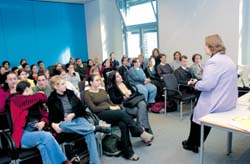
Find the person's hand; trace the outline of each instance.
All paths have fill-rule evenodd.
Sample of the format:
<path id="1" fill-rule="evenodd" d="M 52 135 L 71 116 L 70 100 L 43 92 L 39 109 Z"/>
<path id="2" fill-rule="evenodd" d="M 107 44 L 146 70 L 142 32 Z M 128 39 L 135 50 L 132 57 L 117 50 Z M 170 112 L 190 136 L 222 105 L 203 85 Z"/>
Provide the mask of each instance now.
<path id="1" fill-rule="evenodd" d="M 116 105 L 113 105 L 109 107 L 111 108 L 109 109 L 114 110 L 120 110 L 120 106 Z"/>
<path id="2" fill-rule="evenodd" d="M 144 81 L 145 84 L 150 83 L 152 81 L 148 78 L 147 77 Z"/>
<path id="3" fill-rule="evenodd" d="M 64 118 L 65 121 L 69 121 L 73 119 L 75 116 L 75 114 L 73 113 L 69 113 L 71 114 L 67 114 Z"/>
<path id="4" fill-rule="evenodd" d="M 37 123 L 36 122 L 35 126 L 38 130 L 39 131 L 40 131 L 44 128 L 45 124 L 45 122 L 43 121 L 41 121 Z"/>
<path id="5" fill-rule="evenodd" d="M 195 84 L 197 81 L 197 79 L 192 79 L 188 81 L 188 85 L 195 85 Z"/>
<path id="6" fill-rule="evenodd" d="M 52 127 L 57 133 L 61 133 L 62 131 L 62 129 L 60 127 L 61 122 L 59 123 L 52 123 Z"/>

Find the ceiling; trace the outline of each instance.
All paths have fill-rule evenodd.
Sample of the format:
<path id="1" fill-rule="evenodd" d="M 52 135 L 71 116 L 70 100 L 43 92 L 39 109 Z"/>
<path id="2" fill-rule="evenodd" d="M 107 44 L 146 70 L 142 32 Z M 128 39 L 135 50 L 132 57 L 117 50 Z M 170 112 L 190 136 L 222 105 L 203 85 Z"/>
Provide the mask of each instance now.
<path id="1" fill-rule="evenodd" d="M 94 1 L 92 0 L 39 0 L 37 1 L 42 1 L 53 2 L 57 2 L 70 3 L 76 3 L 81 4 L 86 3 L 90 1 Z"/>

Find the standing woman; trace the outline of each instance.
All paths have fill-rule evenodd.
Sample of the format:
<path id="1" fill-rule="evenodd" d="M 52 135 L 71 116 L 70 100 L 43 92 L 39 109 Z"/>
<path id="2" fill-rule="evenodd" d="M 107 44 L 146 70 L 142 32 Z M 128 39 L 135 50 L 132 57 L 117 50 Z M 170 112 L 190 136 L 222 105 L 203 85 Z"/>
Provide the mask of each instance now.
<path id="1" fill-rule="evenodd" d="M 118 71 L 113 71 L 109 74 L 108 79 L 108 91 L 110 98 L 114 104 L 115 104 L 121 105 L 122 104 L 124 100 L 128 99 L 135 91 L 131 85 L 128 82 L 124 81 Z M 148 132 L 152 134 L 152 132 L 149 121 L 148 114 L 147 105 L 145 101 L 146 100 L 141 100 L 141 101 L 137 103 L 135 107 L 131 108 L 125 107 L 126 111 L 129 115 L 136 116 L 137 120 L 137 124 L 144 128 L 146 132 Z M 151 142 L 149 142 L 145 144 L 151 144 Z"/>
<path id="2" fill-rule="evenodd" d="M 71 163 L 66 158 L 57 142 L 50 132 L 42 130 L 47 127 L 48 123 L 48 114 L 47 110 L 44 105 L 47 100 L 47 96 L 42 93 L 38 93 L 33 95 L 33 91 L 30 85 L 27 81 L 20 81 L 16 87 L 16 94 L 11 95 L 9 99 L 7 100 L 6 107 L 10 109 L 13 128 L 13 132 L 12 136 L 14 141 L 17 148 L 30 148 L 37 147 L 39 150 L 44 164 L 56 164 L 67 163 L 65 164 Z"/>
<path id="3" fill-rule="evenodd" d="M 113 104 L 109 98 L 107 93 L 104 89 L 100 89 L 101 81 L 101 77 L 97 75 L 90 75 L 89 79 L 90 89 L 84 92 L 84 100 L 87 105 L 93 113 L 94 113 L 102 120 L 103 120 L 112 125 L 118 125 L 121 131 L 121 149 L 124 157 L 131 160 L 135 161 L 139 160 L 139 156 L 138 155 L 134 153 L 130 139 L 129 132 L 131 132 L 132 136 L 137 137 L 141 137 L 141 138 L 144 142 L 148 142 L 152 140 L 153 137 L 154 136 L 144 131 L 142 127 L 137 126 L 135 122 L 131 119 L 129 115 L 121 110 L 120 106 Z"/>
<path id="4" fill-rule="evenodd" d="M 183 148 L 187 150 L 193 151 L 194 153 L 198 153 L 200 144 L 200 128 L 201 128 L 199 119 L 204 116 L 211 113 L 216 113 L 229 111 L 235 108 L 236 106 L 238 94 L 237 87 L 237 72 L 235 64 L 233 62 L 225 53 L 226 48 L 225 48 L 222 40 L 219 35 L 216 34 L 205 37 L 205 51 L 210 57 L 205 66 L 203 75 L 202 80 L 198 81 L 197 80 L 192 82 L 196 90 L 202 91 L 197 104 L 191 117 L 191 124 L 190 131 L 188 139 L 182 142 Z M 204 142 L 207 137 L 210 131 L 210 127 L 205 126 L 204 131 Z"/>

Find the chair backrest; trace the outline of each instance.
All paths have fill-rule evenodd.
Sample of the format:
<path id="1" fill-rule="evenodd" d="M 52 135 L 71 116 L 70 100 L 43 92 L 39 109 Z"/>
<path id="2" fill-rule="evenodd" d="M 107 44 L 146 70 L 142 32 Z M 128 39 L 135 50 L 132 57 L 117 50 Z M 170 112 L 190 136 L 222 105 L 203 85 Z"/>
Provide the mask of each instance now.
<path id="1" fill-rule="evenodd" d="M 175 78 L 174 74 L 165 74 L 164 73 L 163 78 L 165 85 L 166 88 L 172 90 L 178 90 L 178 83 L 176 77 Z M 168 96 L 171 96 L 176 94 L 176 92 L 168 91 Z"/>

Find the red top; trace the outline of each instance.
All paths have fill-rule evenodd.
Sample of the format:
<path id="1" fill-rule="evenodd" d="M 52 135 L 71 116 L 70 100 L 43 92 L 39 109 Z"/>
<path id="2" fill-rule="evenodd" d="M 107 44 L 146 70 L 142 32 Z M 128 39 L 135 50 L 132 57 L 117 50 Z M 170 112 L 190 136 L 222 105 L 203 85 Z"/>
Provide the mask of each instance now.
<path id="1" fill-rule="evenodd" d="M 24 128 L 25 128 L 26 123 L 26 119 L 28 115 L 29 111 L 29 108 L 38 103 L 43 103 L 47 101 L 47 97 L 46 95 L 41 93 L 37 93 L 37 94 L 27 96 L 19 94 L 14 96 L 10 99 L 10 108 L 11 116 L 12 120 L 13 132 L 12 136 L 17 148 L 19 148 Z M 47 109 L 43 106 L 41 106 L 39 110 L 40 110 L 41 114 L 41 117 L 40 121 L 44 121 L 46 124 L 48 121 L 48 114 Z"/>
<path id="2" fill-rule="evenodd" d="M 5 111 L 5 102 L 9 95 L 10 95 L 10 91 L 4 91 L 1 87 L 0 90 L 0 113 Z"/>

